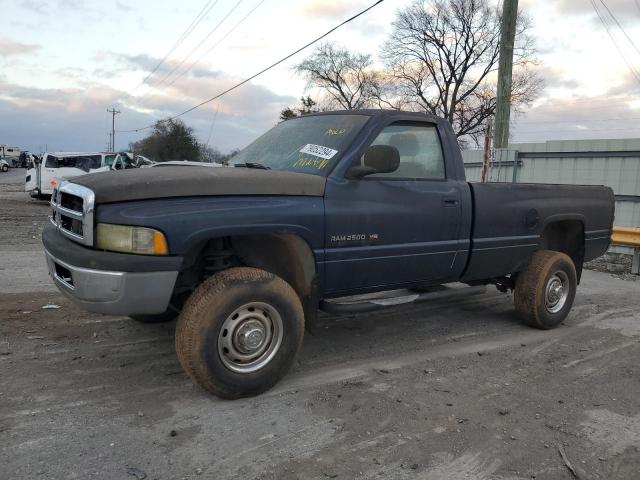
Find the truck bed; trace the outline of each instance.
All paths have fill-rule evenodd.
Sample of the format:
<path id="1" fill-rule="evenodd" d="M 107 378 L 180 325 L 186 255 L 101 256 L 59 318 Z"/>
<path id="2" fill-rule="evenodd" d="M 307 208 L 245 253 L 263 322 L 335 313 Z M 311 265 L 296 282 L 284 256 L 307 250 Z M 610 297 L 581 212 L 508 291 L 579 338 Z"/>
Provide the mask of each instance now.
<path id="1" fill-rule="evenodd" d="M 470 256 L 463 277 L 463 282 L 498 277 L 521 270 L 532 253 L 539 247 L 544 230 L 557 222 L 582 228 L 584 239 L 584 260 L 588 261 L 605 253 L 609 246 L 613 219 L 614 197 L 613 191 L 609 187 L 595 186 L 540 184 L 470 183 L 473 213 L 472 220 Z"/>

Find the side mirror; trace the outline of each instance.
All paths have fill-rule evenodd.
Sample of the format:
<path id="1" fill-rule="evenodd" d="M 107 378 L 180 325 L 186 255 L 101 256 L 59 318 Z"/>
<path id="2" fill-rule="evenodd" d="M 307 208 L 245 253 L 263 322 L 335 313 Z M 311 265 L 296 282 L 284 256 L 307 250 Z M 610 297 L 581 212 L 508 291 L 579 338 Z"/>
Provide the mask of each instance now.
<path id="1" fill-rule="evenodd" d="M 360 165 L 352 167 L 347 171 L 347 176 L 354 179 L 359 178 L 376 173 L 390 173 L 395 171 L 399 168 L 400 158 L 399 152 L 396 147 L 389 145 L 372 145 L 365 152 L 363 160 L 364 165 Z"/>

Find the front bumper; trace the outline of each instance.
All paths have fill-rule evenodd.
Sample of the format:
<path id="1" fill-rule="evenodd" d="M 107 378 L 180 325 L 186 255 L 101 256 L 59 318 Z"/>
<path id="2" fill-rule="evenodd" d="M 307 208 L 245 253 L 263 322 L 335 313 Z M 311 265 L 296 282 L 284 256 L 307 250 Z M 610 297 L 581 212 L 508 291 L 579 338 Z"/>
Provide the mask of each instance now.
<path id="1" fill-rule="evenodd" d="M 59 234 L 54 227 L 46 227 L 43 233 L 43 240 L 49 273 L 58 289 L 75 303 L 85 309 L 93 312 L 118 315 L 149 314 L 162 313 L 168 308 L 182 259 L 178 257 L 147 257 L 136 255 L 104 252 L 83 247 Z"/>

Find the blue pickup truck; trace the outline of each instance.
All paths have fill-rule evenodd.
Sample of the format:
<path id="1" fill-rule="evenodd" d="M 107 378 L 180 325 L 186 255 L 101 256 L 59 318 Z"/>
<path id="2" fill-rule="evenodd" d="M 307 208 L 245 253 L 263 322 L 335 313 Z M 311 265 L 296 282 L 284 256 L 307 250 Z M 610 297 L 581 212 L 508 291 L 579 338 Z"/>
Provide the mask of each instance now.
<path id="1" fill-rule="evenodd" d="M 42 233 L 49 271 L 58 288 L 80 306 L 94 312 L 125 315 L 146 323 L 177 318 L 176 353 L 186 373 L 204 388 L 224 399 L 255 395 L 273 386 L 292 364 L 302 342 L 304 331 L 313 327 L 318 311 L 358 313 L 405 303 L 475 294 L 492 284 L 502 291 L 514 290 L 515 309 L 526 323 L 544 330 L 558 325 L 567 315 L 572 305 L 584 262 L 602 255 L 609 247 L 614 211 L 614 193 L 607 187 L 466 182 L 458 141 L 447 121 L 423 114 L 398 111 L 358 110 L 314 114 L 282 122 L 234 156 L 226 168 L 180 165 L 92 174 L 63 183 L 53 194 L 51 222 Z"/>

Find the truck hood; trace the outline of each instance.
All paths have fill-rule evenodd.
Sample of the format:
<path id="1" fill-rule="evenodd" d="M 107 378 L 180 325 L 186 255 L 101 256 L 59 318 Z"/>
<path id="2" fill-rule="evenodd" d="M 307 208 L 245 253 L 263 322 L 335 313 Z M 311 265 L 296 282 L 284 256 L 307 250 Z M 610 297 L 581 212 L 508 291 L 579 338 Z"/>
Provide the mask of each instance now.
<path id="1" fill-rule="evenodd" d="M 326 179 L 320 176 L 301 173 L 233 167 L 215 168 L 208 168 L 177 166 L 162 166 L 160 167 L 114 171 L 85 175 L 72 180 L 73 183 L 87 187 L 94 192 L 96 203 L 109 203 L 125 201 L 177 197 L 237 195 L 276 195 L 299 196 L 323 196 L 325 187 Z"/>

